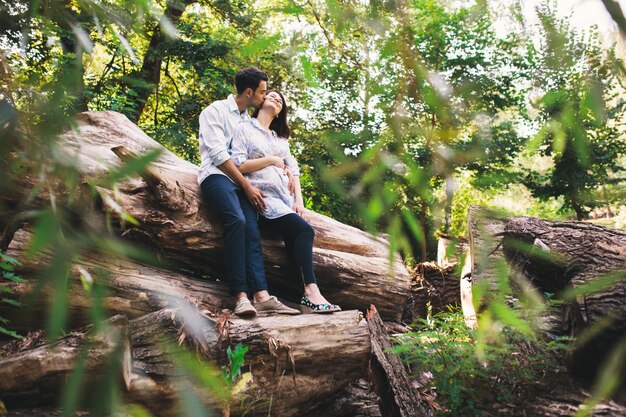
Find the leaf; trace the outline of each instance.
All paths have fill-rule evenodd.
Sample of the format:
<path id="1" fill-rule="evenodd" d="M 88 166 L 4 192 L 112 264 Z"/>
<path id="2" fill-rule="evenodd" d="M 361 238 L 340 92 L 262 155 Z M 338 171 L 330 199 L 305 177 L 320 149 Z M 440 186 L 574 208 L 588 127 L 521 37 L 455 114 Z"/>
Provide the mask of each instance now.
<path id="1" fill-rule="evenodd" d="M 56 215 L 50 210 L 46 210 L 36 213 L 36 223 L 26 255 L 28 258 L 32 258 L 36 254 L 51 245 L 53 241 L 57 238 L 57 234 L 59 233 L 59 229 Z"/>
<path id="2" fill-rule="evenodd" d="M 508 325 L 523 333 L 528 335 L 532 335 L 533 331 L 529 324 L 525 321 L 521 319 L 516 311 L 508 307 L 501 302 L 495 301 L 491 301 L 488 305 L 489 310 L 494 314 L 492 315 L 503 323 Z"/>
<path id="3" fill-rule="evenodd" d="M 158 148 L 151 150 L 148 152 L 135 158 L 130 158 L 124 161 L 124 162 L 121 166 L 110 169 L 108 175 L 103 179 L 102 185 L 108 188 L 112 188 L 114 185 L 123 180 L 129 178 L 146 171 L 150 165 L 152 163 L 157 160 L 162 153 L 162 149 Z"/>
<path id="4" fill-rule="evenodd" d="M 64 384 L 61 398 L 61 402 L 63 413 L 63 417 L 69 417 L 74 416 L 80 401 L 82 390 L 84 386 L 86 367 L 86 350 L 81 348 L 79 356 L 74 362 L 72 371 L 66 383 Z"/>
<path id="5" fill-rule="evenodd" d="M 577 297 L 582 296 L 591 295 L 608 289 L 612 287 L 617 283 L 621 282 L 626 279 L 626 271 L 617 271 L 615 272 L 607 273 L 576 287 L 568 289 L 562 297 L 566 300 L 575 300 Z"/>
<path id="6" fill-rule="evenodd" d="M 268 36 L 259 36 L 246 44 L 241 48 L 241 52 L 244 57 L 249 57 L 257 55 L 265 55 L 274 50 L 280 42 L 281 38 L 281 34 L 275 34 Z"/>
<path id="7" fill-rule="evenodd" d="M 247 386 L 253 382 L 253 377 L 251 372 L 246 372 L 241 375 L 241 377 L 237 383 L 233 386 L 232 391 L 232 395 L 236 395 L 244 391 L 247 387 Z"/>
<path id="8" fill-rule="evenodd" d="M 424 242 L 424 235 L 420 225 L 418 221 L 413 213 L 407 209 L 402 209 L 402 216 L 404 217 L 405 221 L 413 235 L 418 242 L 418 243 L 423 244 Z"/>
<path id="9" fill-rule="evenodd" d="M 23 336 L 19 335 L 17 332 L 10 330 L 7 329 L 1 326 L 0 327 L 0 333 L 4 334 L 19 340 L 23 339 Z"/>
<path id="10" fill-rule="evenodd" d="M 12 305 L 16 307 L 20 307 L 24 306 L 24 304 L 18 301 L 11 299 L 7 298 L 3 298 L 2 301 L 4 303 Z"/>

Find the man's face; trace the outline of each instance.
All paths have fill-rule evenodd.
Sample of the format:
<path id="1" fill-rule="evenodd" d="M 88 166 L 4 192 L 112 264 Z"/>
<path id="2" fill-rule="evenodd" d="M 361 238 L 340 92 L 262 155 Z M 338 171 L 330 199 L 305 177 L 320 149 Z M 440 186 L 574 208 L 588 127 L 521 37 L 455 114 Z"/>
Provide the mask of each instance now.
<path id="1" fill-rule="evenodd" d="M 257 88 L 253 93 L 253 94 L 250 99 L 250 104 L 255 107 L 260 107 L 263 102 L 265 99 L 267 91 L 267 82 L 263 80 L 262 80 Z"/>

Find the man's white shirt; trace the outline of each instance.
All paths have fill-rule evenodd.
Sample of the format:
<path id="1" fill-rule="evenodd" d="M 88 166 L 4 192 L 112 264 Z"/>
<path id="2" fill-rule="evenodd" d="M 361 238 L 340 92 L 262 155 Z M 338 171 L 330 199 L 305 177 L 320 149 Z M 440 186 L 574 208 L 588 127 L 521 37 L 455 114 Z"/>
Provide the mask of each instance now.
<path id="1" fill-rule="evenodd" d="M 225 175 L 217 166 L 222 164 L 230 158 L 230 146 L 232 139 L 234 129 L 239 123 L 250 118 L 246 109 L 242 114 L 235 101 L 233 93 L 224 100 L 216 101 L 204 109 L 201 113 L 199 119 L 199 147 L 201 158 L 201 165 L 198 171 L 198 182 L 199 184 L 210 175 L 217 174 Z"/>

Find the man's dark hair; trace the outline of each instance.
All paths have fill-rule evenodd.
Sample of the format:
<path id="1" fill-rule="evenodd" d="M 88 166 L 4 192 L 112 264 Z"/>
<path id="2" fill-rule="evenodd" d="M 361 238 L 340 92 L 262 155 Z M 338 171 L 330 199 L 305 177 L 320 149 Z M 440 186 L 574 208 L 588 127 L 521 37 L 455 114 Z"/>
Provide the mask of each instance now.
<path id="1" fill-rule="evenodd" d="M 261 81 L 268 81 L 268 77 L 266 73 L 254 67 L 250 67 L 242 70 L 237 73 L 235 77 L 235 83 L 237 91 L 237 94 L 242 94 L 247 88 L 251 88 L 254 92 L 258 88 Z"/>
<path id="2" fill-rule="evenodd" d="M 290 129 L 288 123 L 288 110 L 285 98 L 281 92 L 277 90 L 269 90 L 268 93 L 274 92 L 278 93 L 282 100 L 282 106 L 281 110 L 278 115 L 274 118 L 270 124 L 269 128 L 275 132 L 280 137 L 285 139 L 289 139 L 290 135 Z M 252 117 L 256 118 L 260 110 L 263 105 L 260 107 L 255 109 L 253 113 Z"/>

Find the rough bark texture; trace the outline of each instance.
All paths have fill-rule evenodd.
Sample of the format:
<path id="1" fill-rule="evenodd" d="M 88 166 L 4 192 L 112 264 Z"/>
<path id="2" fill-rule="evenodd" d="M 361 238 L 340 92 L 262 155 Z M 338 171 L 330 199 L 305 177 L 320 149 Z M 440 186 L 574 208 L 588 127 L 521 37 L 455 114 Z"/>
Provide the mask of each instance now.
<path id="1" fill-rule="evenodd" d="M 587 407 L 586 402 L 590 401 L 590 392 L 581 388 L 568 374 L 548 372 L 545 377 L 534 386 L 529 387 L 523 391 L 523 395 L 512 403 L 502 404 L 496 401 L 491 404 L 484 404 L 483 408 L 488 415 L 508 416 L 559 417 L 570 417 Z M 626 407 L 613 401 L 604 401 L 594 407 L 590 415 L 597 417 L 613 417 L 626 416 Z"/>
<path id="2" fill-rule="evenodd" d="M 78 162 L 85 177 L 91 178 L 104 176 L 111 166 L 120 165 L 120 159 L 132 154 L 141 154 L 154 149 L 162 149 L 162 154 L 149 174 L 120 185 L 116 200 L 122 208 L 139 221 L 140 227 L 127 226 L 124 237 L 151 245 L 165 259 L 178 267 L 223 279 L 222 229 L 214 214 L 202 203 L 197 182 L 197 166 L 178 158 L 151 139 L 123 115 L 113 112 L 90 112 L 79 115 L 76 129 L 62 136 L 61 141 L 67 154 Z M 308 219 L 316 233 L 314 255 L 315 270 L 320 287 L 327 298 L 347 309 L 357 308 L 364 310 L 372 300 L 376 302 L 382 317 L 386 320 L 399 321 L 409 292 L 410 277 L 398 255 L 391 265 L 388 260 L 389 244 L 383 237 L 376 237 L 313 212 L 308 212 Z M 264 234 L 268 238 L 263 241 L 266 272 L 271 290 L 285 298 L 298 300 L 302 291 L 302 283 L 291 270 L 283 243 L 274 237 Z M 111 190 L 99 188 L 105 205 L 114 197 Z"/>
<path id="3" fill-rule="evenodd" d="M 549 334 L 577 336 L 584 330 L 591 329 L 596 334 L 584 343 L 576 341 L 571 363 L 573 372 L 591 382 L 602 364 L 615 348 L 625 343 L 626 323 L 626 232 L 583 222 L 557 222 L 528 217 L 501 217 L 482 207 L 471 207 L 468 222 L 470 233 L 471 274 L 473 284 L 484 279 L 495 285 L 498 265 L 506 264 L 510 274 L 532 284 L 541 293 L 552 293 L 559 299 L 568 290 L 600 280 L 609 273 L 614 277 L 610 283 L 560 306 L 556 312 L 552 309 L 543 317 L 542 330 Z M 615 371 L 624 375 L 626 366 Z"/>
<path id="4" fill-rule="evenodd" d="M 219 310 L 233 307 L 232 298 L 223 284 L 203 279 L 195 279 L 183 274 L 123 259 L 104 259 L 98 256 L 86 254 L 73 265 L 69 289 L 68 300 L 72 324 L 81 326 L 89 315 L 95 296 L 86 291 L 80 276 L 88 273 L 94 281 L 94 285 L 101 285 L 106 288 L 103 299 L 103 305 L 109 314 L 124 314 L 131 319 L 167 307 L 176 307 L 183 303 L 191 303 L 201 310 Z M 8 286 L 14 291 L 10 297 L 26 304 L 28 308 L 17 308 L 0 302 L 0 316 L 10 319 L 11 329 L 23 332 L 40 329 L 47 313 L 47 303 L 52 295 L 48 288 L 44 288 L 39 297 L 33 297 L 39 273 L 46 267 L 47 259 L 42 255 L 35 260 L 25 261 L 15 273 L 28 281 L 24 283 L 12 283 Z M 17 259 L 24 259 L 25 250 L 30 238 L 29 232 L 22 230 L 16 232 L 7 251 L 8 255 Z"/>
<path id="5" fill-rule="evenodd" d="M 368 381 L 361 379 L 350 384 L 335 394 L 329 397 L 312 409 L 298 417 L 382 417 L 379 405 L 380 398 L 372 389 Z"/>
<path id="6" fill-rule="evenodd" d="M 449 264 L 443 267 L 433 262 L 427 262 L 418 264 L 415 271 L 412 276 L 411 288 L 412 298 L 411 303 L 413 319 L 426 318 L 428 313 L 428 303 L 430 303 L 432 314 L 447 310 L 450 307 L 458 307 L 460 304 L 460 285 L 459 268 L 458 264 Z"/>
<path id="7" fill-rule="evenodd" d="M 75 368 L 82 349 L 85 348 L 85 375 L 84 384 L 94 384 L 106 374 L 119 367 L 119 378 L 126 386 L 130 385 L 132 360 L 131 345 L 127 327 L 128 321 L 125 316 L 119 315 L 112 318 L 105 323 L 111 325 L 104 332 L 96 333 L 94 329 L 76 331 L 53 343 L 25 350 L 3 357 L 0 361 L 0 398 L 9 408 L 16 404 L 22 407 L 55 402 L 61 389 L 66 383 Z"/>
<path id="8" fill-rule="evenodd" d="M 504 230 L 505 236 L 503 243 L 504 253 L 511 264 L 543 292 L 560 293 L 570 288 L 577 288 L 598 280 L 612 273 L 615 278 L 608 284 L 600 285 L 598 289 L 579 296 L 574 305 L 567 309 L 565 326 L 573 336 L 578 336 L 583 330 L 595 325 L 597 329 L 601 328 L 591 342 L 577 344 L 572 364 L 576 373 L 582 376 L 594 375 L 600 365 L 618 344 L 625 343 L 626 327 L 626 232 L 583 222 L 557 222 L 528 217 L 518 217 L 509 219 Z"/>
<path id="9" fill-rule="evenodd" d="M 218 363 L 226 363 L 225 347 L 241 343 L 249 348 L 246 358 L 246 371 L 251 371 L 253 382 L 231 405 L 231 410 L 234 414 L 263 415 L 298 416 L 326 397 L 338 391 L 351 382 L 365 376 L 370 353 L 368 326 L 357 311 L 348 311 L 326 315 L 307 315 L 283 317 L 260 317 L 250 320 L 228 317 L 216 322 L 193 313 L 182 314 L 171 310 L 162 310 L 132 321 L 130 327 L 133 337 L 135 364 L 135 371 L 145 375 L 158 383 L 159 393 L 133 393 L 134 398 L 146 398 L 145 406 L 156 410 L 175 409 L 173 403 L 175 395 L 167 386 L 176 380 L 175 370 L 162 347 L 164 340 L 180 339 L 182 333 L 206 357 Z M 210 406 L 217 407 L 215 399 L 205 397 L 204 401 Z"/>
<path id="10" fill-rule="evenodd" d="M 158 87 L 161 77 L 161 68 L 165 54 L 164 45 L 168 39 L 166 35 L 161 29 L 161 25 L 155 24 L 152 35 L 144 56 L 141 69 L 137 74 L 133 74 L 136 80 L 127 87 L 133 87 L 137 93 L 135 99 L 135 108 L 131 108 L 130 112 L 134 122 L 138 121 L 145 107 L 147 100 L 155 91 Z M 190 0 L 171 0 L 166 2 L 166 6 L 162 19 L 166 19 L 175 27 L 176 27 L 185 9 L 188 5 L 194 2 Z M 141 85 L 138 80 L 142 81 L 146 85 Z"/>
<path id="11" fill-rule="evenodd" d="M 392 346 L 388 339 L 387 332 L 373 304 L 366 314 L 370 336 L 372 353 L 370 366 L 368 370 L 368 377 L 375 391 L 380 397 L 381 401 L 380 405 L 382 416 L 387 417 L 408 417 L 431 416 L 433 411 L 429 404 L 422 400 L 421 395 L 415 390 L 410 382 L 404 366 L 399 357 L 389 351 Z"/>

